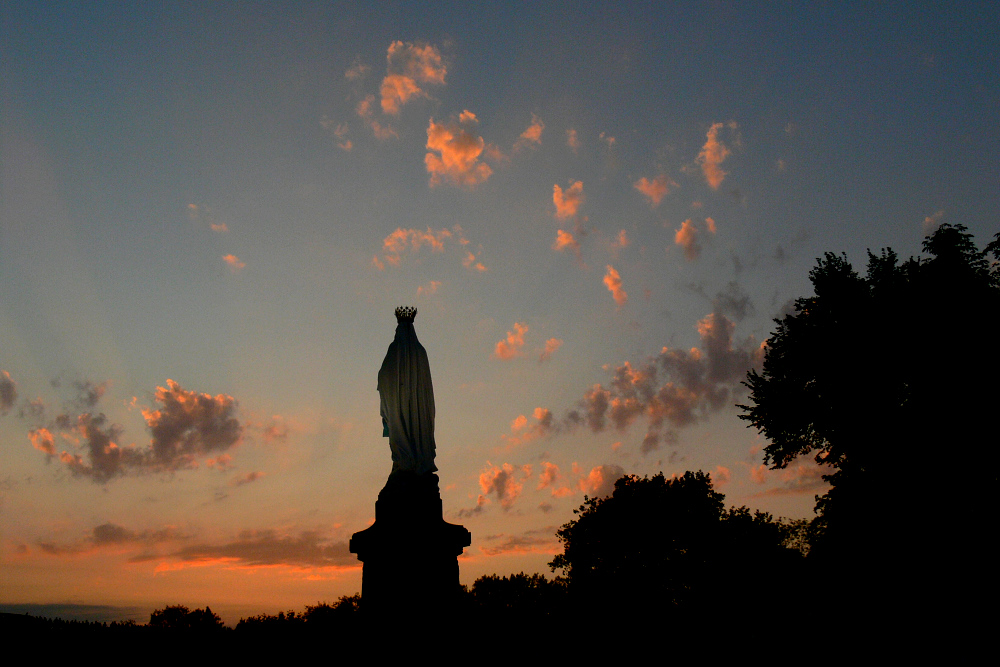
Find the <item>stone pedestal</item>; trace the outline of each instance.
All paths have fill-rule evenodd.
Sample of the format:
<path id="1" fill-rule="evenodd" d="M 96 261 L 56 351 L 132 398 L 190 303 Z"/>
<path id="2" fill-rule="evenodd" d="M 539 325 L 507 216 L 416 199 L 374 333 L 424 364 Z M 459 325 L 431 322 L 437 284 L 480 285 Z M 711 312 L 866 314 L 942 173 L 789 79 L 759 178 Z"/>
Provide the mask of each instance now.
<path id="1" fill-rule="evenodd" d="M 350 549 L 363 563 L 362 599 L 365 616 L 373 620 L 383 619 L 393 623 L 418 623 L 422 620 L 429 621 L 428 614 L 445 615 L 454 610 L 460 595 L 459 571 L 457 558 L 471 542 L 471 533 L 461 525 L 444 522 L 437 475 L 402 473 L 391 477 L 379 495 L 376 505 L 376 521 L 372 526 L 353 535 L 350 542 Z"/>

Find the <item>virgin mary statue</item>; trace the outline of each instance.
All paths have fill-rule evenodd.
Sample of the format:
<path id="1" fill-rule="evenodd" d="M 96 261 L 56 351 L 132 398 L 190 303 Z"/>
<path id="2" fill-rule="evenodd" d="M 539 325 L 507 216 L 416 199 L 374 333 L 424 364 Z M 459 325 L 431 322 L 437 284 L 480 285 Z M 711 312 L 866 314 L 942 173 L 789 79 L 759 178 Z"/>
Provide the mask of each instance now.
<path id="1" fill-rule="evenodd" d="M 380 395 L 380 410 L 383 426 L 383 437 L 388 437 L 393 464 L 390 479 L 405 471 L 420 475 L 436 472 L 434 431 L 435 407 L 430 370 L 426 351 L 417 338 L 413 324 L 417 310 L 411 307 L 396 308 L 397 324 L 394 341 L 390 344 L 378 375 L 378 391 Z"/>

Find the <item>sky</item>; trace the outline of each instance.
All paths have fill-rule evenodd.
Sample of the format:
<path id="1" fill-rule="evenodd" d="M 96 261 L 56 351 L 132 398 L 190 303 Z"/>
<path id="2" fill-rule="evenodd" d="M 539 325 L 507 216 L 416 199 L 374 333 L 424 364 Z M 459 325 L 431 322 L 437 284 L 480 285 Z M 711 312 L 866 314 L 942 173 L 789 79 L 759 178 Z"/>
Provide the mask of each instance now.
<path id="1" fill-rule="evenodd" d="M 417 306 L 415 329 L 430 359 L 437 410 L 437 460 L 445 518 L 472 531 L 459 568 L 465 585 L 482 575 L 542 572 L 560 548 L 555 533 L 585 498 L 609 493 L 617 476 L 705 470 L 729 503 L 792 518 L 810 518 L 824 469 L 807 459 L 777 471 L 763 467 L 763 440 L 739 418 L 747 370 L 759 369 L 774 320 L 812 290 L 807 275 L 823 252 L 844 253 L 862 271 L 868 251 L 891 247 L 903 258 L 919 254 L 923 237 L 941 223 L 965 224 L 981 247 L 1000 229 L 997 127 L 1000 11 L 995 3 L 529 3 L 73 3 L 4 2 L 0 12 L 0 608 L 50 609 L 139 619 L 167 604 L 209 605 L 227 621 L 336 599 L 361 590 L 361 565 L 347 547 L 351 534 L 368 526 L 392 463 L 379 418 L 376 376 L 395 329 L 395 306 Z"/>

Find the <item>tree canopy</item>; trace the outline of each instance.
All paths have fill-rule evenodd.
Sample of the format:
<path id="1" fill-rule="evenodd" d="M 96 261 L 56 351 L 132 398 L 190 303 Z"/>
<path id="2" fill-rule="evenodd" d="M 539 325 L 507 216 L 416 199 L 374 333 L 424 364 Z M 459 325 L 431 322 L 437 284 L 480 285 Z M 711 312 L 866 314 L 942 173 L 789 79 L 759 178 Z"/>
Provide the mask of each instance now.
<path id="1" fill-rule="evenodd" d="M 926 256 L 901 262 L 891 248 L 868 254 L 867 274 L 860 276 L 844 255 L 826 254 L 809 274 L 815 294 L 795 301 L 794 312 L 777 321 L 775 333 L 767 340 L 762 371 L 748 373 L 749 400 L 742 417 L 769 439 L 763 457 L 774 468 L 783 468 L 799 456 L 811 454 L 829 469 L 830 492 L 817 498 L 814 555 L 831 560 L 839 571 L 848 563 L 865 571 L 870 580 L 909 565 L 943 559 L 973 526 L 996 482 L 996 472 L 978 473 L 977 459 L 989 455 L 983 446 L 997 441 L 988 419 L 996 404 L 995 384 L 1000 363 L 997 333 L 1000 314 L 1000 267 L 988 257 L 1000 258 L 1000 235 L 981 252 L 964 226 L 943 225 L 923 241 Z"/>
<path id="2" fill-rule="evenodd" d="M 785 546 L 790 525 L 773 520 L 769 514 L 749 511 L 746 507 L 725 509 L 723 494 L 714 490 L 709 474 L 690 471 L 679 477 L 667 478 L 661 473 L 648 479 L 627 475 L 616 481 L 614 493 L 608 498 L 588 498 L 577 511 L 578 518 L 566 524 L 556 533 L 565 550 L 551 561 L 550 568 L 564 572 L 570 593 L 615 613 L 645 613 L 653 610 L 657 615 L 715 607 L 725 600 L 744 596 L 748 586 L 757 586 L 761 571 L 769 567 L 792 568 L 802 554 Z"/>

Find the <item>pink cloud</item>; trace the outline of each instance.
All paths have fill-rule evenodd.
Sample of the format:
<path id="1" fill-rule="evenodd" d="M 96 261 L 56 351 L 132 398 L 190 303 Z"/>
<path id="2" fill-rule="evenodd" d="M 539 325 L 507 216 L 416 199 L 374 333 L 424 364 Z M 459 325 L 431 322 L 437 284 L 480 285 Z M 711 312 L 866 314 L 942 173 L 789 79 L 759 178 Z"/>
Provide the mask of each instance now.
<path id="1" fill-rule="evenodd" d="M 697 158 L 707 182 L 712 189 L 718 189 L 727 174 L 719 165 L 732 153 L 718 138 L 719 131 L 727 125 L 721 123 L 713 123 L 706 134 L 706 141 Z M 731 121 L 727 126 L 733 131 L 736 127 L 736 123 Z"/>
<path id="2" fill-rule="evenodd" d="M 610 264 L 606 266 L 607 272 L 602 280 L 612 294 L 616 303 L 619 307 L 623 305 L 627 302 L 627 294 L 623 288 L 621 278 L 619 274 Z"/>
<path id="3" fill-rule="evenodd" d="M 551 338 L 546 341 L 545 346 L 539 357 L 539 363 L 548 361 L 557 350 L 562 346 L 563 342 L 561 339 Z"/>
<path id="4" fill-rule="evenodd" d="M 758 485 L 766 483 L 768 470 L 765 464 L 761 464 L 757 466 L 750 468 L 750 476 L 753 482 Z"/>
<path id="5" fill-rule="evenodd" d="M 731 480 L 731 472 L 726 466 L 719 465 L 710 473 L 713 483 L 716 487 L 720 487 L 730 482 Z"/>
<path id="6" fill-rule="evenodd" d="M 447 243 L 456 243 L 464 251 L 463 267 L 482 273 L 487 269 L 468 248 L 470 243 L 460 225 L 455 225 L 451 229 L 443 228 L 436 230 L 429 227 L 425 230 L 398 228 L 383 239 L 382 246 L 382 259 L 377 255 L 373 256 L 372 263 L 373 267 L 380 271 L 385 269 L 385 265 L 399 266 L 405 253 L 415 254 L 425 247 L 436 253 L 444 252 Z"/>
<path id="7" fill-rule="evenodd" d="M 665 175 L 661 174 L 656 177 L 651 181 L 644 177 L 641 178 L 633 184 L 633 187 L 645 196 L 649 200 L 650 204 L 653 208 L 657 207 L 672 187 L 677 187 L 677 184 Z"/>
<path id="8" fill-rule="evenodd" d="M 569 186 L 565 191 L 556 183 L 553 187 L 553 202 L 556 208 L 555 215 L 557 219 L 563 220 L 575 217 L 585 200 L 583 189 L 583 185 L 581 181 L 576 181 Z"/>
<path id="9" fill-rule="evenodd" d="M 509 360 L 522 354 L 522 349 L 524 345 L 524 335 L 529 329 L 527 325 L 515 321 L 513 326 L 514 330 L 507 332 L 506 339 L 499 341 L 496 345 L 494 353 L 495 357 L 502 360 Z"/>
<path id="10" fill-rule="evenodd" d="M 550 409 L 536 407 L 533 413 L 534 422 L 529 425 L 529 419 L 521 414 L 511 422 L 511 435 L 504 435 L 503 439 L 507 442 L 509 447 L 515 447 L 548 435 L 555 429 L 554 416 Z"/>
<path id="11" fill-rule="evenodd" d="M 609 496 L 613 493 L 615 481 L 624 475 L 624 471 L 620 466 L 613 464 L 607 464 L 593 467 L 590 472 L 578 482 L 581 491 L 591 497 L 604 497 Z"/>
<path id="12" fill-rule="evenodd" d="M 462 114 L 459 121 L 438 124 L 431 119 L 427 132 L 428 138 L 426 146 L 429 152 L 425 156 L 426 171 L 430 174 L 429 186 L 434 187 L 446 181 L 458 186 L 471 188 L 486 181 L 493 172 L 489 166 L 478 160 L 484 149 L 484 140 L 467 131 L 476 121 L 474 114 L 467 111 Z"/>
<path id="13" fill-rule="evenodd" d="M 34 430 L 29 431 L 29 438 L 33 447 L 39 451 L 44 453 L 50 458 L 57 456 L 54 441 L 54 437 L 48 429 L 44 428 L 39 428 Z"/>

